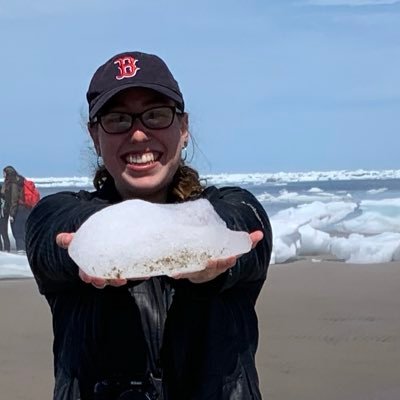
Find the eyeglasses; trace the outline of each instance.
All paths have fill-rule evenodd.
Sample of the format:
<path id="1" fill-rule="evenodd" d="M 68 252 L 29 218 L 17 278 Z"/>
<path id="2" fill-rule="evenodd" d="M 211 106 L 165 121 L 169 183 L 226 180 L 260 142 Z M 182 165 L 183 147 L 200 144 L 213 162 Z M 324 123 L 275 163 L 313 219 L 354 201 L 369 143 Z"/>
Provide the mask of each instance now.
<path id="1" fill-rule="evenodd" d="M 144 126 L 149 129 L 158 130 L 165 129 L 171 126 L 172 123 L 176 114 L 180 115 L 184 114 L 174 106 L 161 106 L 149 109 L 139 113 L 111 112 L 94 117 L 92 121 L 94 123 L 100 123 L 104 131 L 109 134 L 121 134 L 130 131 L 136 119 L 139 119 Z"/>

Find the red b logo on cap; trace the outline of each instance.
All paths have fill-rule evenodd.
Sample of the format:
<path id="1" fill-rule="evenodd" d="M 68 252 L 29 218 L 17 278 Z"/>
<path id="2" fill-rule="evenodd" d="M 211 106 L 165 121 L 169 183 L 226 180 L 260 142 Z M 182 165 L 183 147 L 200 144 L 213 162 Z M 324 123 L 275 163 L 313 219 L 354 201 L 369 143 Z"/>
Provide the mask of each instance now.
<path id="1" fill-rule="evenodd" d="M 121 80 L 125 78 L 129 78 L 135 76 L 137 72 L 140 68 L 136 66 L 137 60 L 134 58 L 130 56 L 120 58 L 113 62 L 118 65 L 119 73 L 116 77 L 117 80 Z"/>

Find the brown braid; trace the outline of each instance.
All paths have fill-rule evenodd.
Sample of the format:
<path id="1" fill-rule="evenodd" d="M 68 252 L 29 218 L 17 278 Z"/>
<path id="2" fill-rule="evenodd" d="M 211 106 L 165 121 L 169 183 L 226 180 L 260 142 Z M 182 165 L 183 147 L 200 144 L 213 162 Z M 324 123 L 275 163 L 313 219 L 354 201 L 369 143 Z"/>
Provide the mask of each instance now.
<path id="1" fill-rule="evenodd" d="M 204 189 L 204 186 L 201 181 L 198 172 L 194 169 L 188 166 L 182 161 L 177 171 L 174 176 L 172 183 L 170 187 L 168 199 L 171 202 L 183 202 L 191 199 L 197 197 L 201 194 Z"/>

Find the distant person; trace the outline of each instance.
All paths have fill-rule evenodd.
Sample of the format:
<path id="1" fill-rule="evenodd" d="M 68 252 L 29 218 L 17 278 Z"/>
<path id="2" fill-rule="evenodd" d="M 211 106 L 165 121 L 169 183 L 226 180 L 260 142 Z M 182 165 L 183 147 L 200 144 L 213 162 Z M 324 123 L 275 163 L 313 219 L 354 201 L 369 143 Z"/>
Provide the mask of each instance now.
<path id="1" fill-rule="evenodd" d="M 23 254 L 25 253 L 25 225 L 32 208 L 36 204 L 40 197 L 40 195 L 32 181 L 28 180 L 18 173 L 15 168 L 11 166 L 8 166 L 3 169 L 4 183 L 4 201 L 5 199 L 4 210 L 5 214 L 8 215 L 10 220 L 12 233 L 16 243 L 16 249 L 18 253 Z"/>
<path id="2" fill-rule="evenodd" d="M 251 193 L 239 187 L 206 187 L 201 183 L 198 172 L 186 164 L 186 149 L 189 139 L 189 117 L 185 110 L 183 97 L 178 85 L 164 61 L 155 55 L 138 52 L 128 52 L 114 56 L 99 68 L 92 78 L 87 94 L 89 109 L 88 127 L 95 149 L 104 162 L 99 167 L 94 178 L 95 191 L 63 192 L 44 197 L 34 209 L 27 222 L 27 256 L 40 291 L 47 299 L 53 316 L 55 385 L 54 399 L 59 400 L 151 400 L 257 400 L 261 399 L 255 362 L 258 339 L 258 330 L 255 303 L 266 278 L 272 246 L 271 228 L 265 210 Z M 204 271 L 185 274 L 174 279 L 160 275 L 147 280 L 106 279 L 87 275 L 69 257 L 67 250 L 74 233 L 88 217 L 111 205 L 130 199 L 139 199 L 156 203 L 184 203 L 199 198 L 207 198 L 230 229 L 249 232 L 253 250 L 241 256 L 210 260 Z M 141 235 L 142 227 L 137 225 L 137 234 Z M 220 151 L 227 151 L 228 143 Z"/>
<path id="3" fill-rule="evenodd" d="M 5 210 L 5 202 L 4 185 L 0 185 L 0 250 L 3 251 L 10 252 L 10 242 L 8 234 L 8 221 L 9 217 Z"/>

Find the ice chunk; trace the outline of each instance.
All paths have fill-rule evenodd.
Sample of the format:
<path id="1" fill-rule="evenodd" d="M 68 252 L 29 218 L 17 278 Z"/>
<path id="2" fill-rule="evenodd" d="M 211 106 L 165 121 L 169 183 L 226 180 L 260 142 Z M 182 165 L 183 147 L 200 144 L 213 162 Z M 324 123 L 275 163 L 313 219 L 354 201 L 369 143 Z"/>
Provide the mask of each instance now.
<path id="1" fill-rule="evenodd" d="M 209 259 L 214 259 L 247 253 L 251 248 L 251 241 L 248 233 L 229 230 L 224 222 L 215 211 L 208 200 L 198 198 L 198 200 L 177 204 L 156 204 L 139 200 L 128 200 L 106 208 L 92 215 L 76 232 L 68 250 L 71 257 L 81 269 L 89 275 L 108 278 L 136 278 L 198 271 L 204 269 Z"/>

